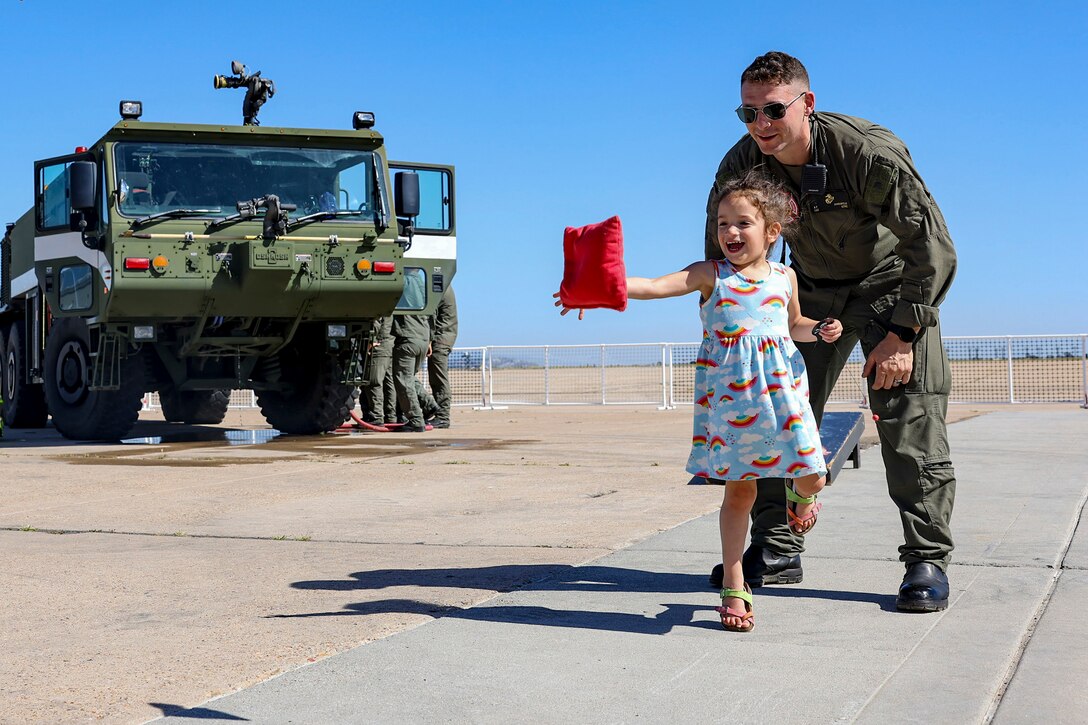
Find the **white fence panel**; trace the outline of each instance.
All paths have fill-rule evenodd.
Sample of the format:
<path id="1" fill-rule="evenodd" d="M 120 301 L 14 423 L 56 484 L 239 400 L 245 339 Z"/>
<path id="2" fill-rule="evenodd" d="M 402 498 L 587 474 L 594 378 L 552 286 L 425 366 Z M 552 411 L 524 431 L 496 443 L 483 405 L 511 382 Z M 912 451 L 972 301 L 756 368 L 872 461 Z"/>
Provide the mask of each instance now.
<path id="1" fill-rule="evenodd" d="M 661 408 L 693 404 L 695 364 L 699 343 L 669 343 L 466 347 L 453 349 L 449 359 L 453 406 L 531 405 L 575 405 L 655 404 Z M 951 403 L 1080 403 L 1088 408 L 1088 334 L 1023 336 L 949 337 L 942 339 L 949 357 L 952 378 Z M 867 404 L 867 387 L 861 375 L 864 359 L 859 345 L 851 353 L 828 401 Z M 231 408 L 256 408 L 256 398 L 252 391 L 238 390 L 231 393 Z M 158 395 L 147 395 L 145 408 L 159 408 Z M 425 367 L 421 379 L 427 380 Z"/>

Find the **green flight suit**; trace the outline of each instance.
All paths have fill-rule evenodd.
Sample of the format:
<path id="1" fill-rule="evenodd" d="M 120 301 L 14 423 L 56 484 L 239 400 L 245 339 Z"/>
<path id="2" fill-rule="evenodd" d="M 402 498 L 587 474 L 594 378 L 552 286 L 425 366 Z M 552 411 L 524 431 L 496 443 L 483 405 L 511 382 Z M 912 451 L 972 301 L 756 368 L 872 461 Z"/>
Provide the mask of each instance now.
<path id="1" fill-rule="evenodd" d="M 429 318 L 423 315 L 394 315 L 392 329 L 395 340 L 393 351 L 393 373 L 398 405 L 405 416 L 407 427 L 422 429 L 425 425 L 425 418 L 433 416 L 438 406 L 417 375 L 426 357 L 430 337 Z"/>
<path id="2" fill-rule="evenodd" d="M 364 403 L 365 421 L 379 426 L 386 422 L 396 422 L 396 396 L 391 373 L 394 342 L 391 329 L 393 318 L 391 314 L 373 321 L 370 339 L 369 357 L 362 389 Z"/>
<path id="3" fill-rule="evenodd" d="M 433 423 L 447 427 L 449 423 L 452 397 L 448 365 L 448 359 L 457 336 L 458 323 L 455 294 L 452 287 L 447 287 L 431 320 L 432 339 L 431 344 L 431 354 L 428 359 L 427 366 L 429 383 L 438 409 Z"/>
<path id="4" fill-rule="evenodd" d="M 886 129 L 859 118 L 824 112 L 812 114 L 814 160 L 827 166 L 827 189 L 822 195 L 800 193 L 801 167 L 790 167 L 762 154 L 750 136 L 743 137 L 722 159 L 707 207 L 706 258 L 723 258 L 716 236 L 716 208 L 711 208 L 716 189 L 727 180 L 756 167 L 785 184 L 798 208 L 800 217 L 786 236 L 799 286 L 801 314 L 814 319 L 839 318 L 845 329 L 837 343 L 798 343 L 808 370 L 811 402 L 817 421 L 853 347 L 860 341 L 865 356 L 888 334 L 884 324 L 922 327 L 913 347 L 913 369 L 909 383 L 886 391 L 869 388 L 872 411 L 880 417 L 877 425 L 890 495 L 900 511 L 904 535 L 899 558 L 907 564 L 926 560 L 946 570 L 954 544 L 949 526 L 956 492 L 945 421 L 951 374 L 939 331 L 938 306 L 945 296 L 955 274 L 956 254 L 942 215 L 918 173 L 903 142 Z M 752 515 L 752 543 L 784 556 L 803 551 L 802 539 L 791 532 L 786 522 L 784 485 L 768 483 L 759 487 Z"/>

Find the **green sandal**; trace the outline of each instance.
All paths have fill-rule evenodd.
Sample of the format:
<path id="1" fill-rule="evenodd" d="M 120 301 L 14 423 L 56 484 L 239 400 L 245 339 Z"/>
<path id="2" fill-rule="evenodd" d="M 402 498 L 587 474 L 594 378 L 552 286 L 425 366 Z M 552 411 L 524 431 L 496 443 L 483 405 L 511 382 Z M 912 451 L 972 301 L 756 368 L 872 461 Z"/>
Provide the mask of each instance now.
<path id="1" fill-rule="evenodd" d="M 786 491 L 787 504 L 786 509 L 790 528 L 795 534 L 803 536 L 814 528 L 822 505 L 816 502 L 817 493 L 807 497 L 803 497 L 794 490 L 791 484 L 786 484 Z M 812 504 L 816 504 L 805 516 L 796 516 L 796 504 Z"/>
<path id="2" fill-rule="evenodd" d="M 754 612 L 752 604 L 752 596 L 750 586 L 745 582 L 744 590 L 728 589 L 722 589 L 720 595 L 723 602 L 723 606 L 715 608 L 721 618 L 721 624 L 726 631 L 739 632 L 750 632 L 754 627 Z M 725 606 L 723 601 L 728 598 L 739 598 L 744 602 L 745 612 Z M 726 617 L 733 617 L 741 620 L 743 626 L 730 625 L 726 623 Z"/>

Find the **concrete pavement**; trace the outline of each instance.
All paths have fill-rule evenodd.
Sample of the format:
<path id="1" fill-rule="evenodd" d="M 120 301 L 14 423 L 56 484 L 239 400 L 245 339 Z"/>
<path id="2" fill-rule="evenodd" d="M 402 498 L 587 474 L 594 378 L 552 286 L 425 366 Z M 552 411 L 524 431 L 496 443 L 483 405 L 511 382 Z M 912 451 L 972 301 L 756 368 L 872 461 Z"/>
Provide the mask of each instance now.
<path id="1" fill-rule="evenodd" d="M 1088 535 L 1076 529 L 1088 494 L 1088 411 L 1071 406 L 972 409 L 954 405 L 950 430 L 959 480 L 951 607 L 937 615 L 895 613 L 900 526 L 885 489 L 878 451 L 872 448 L 825 493 L 820 525 L 810 538 L 803 584 L 756 590 L 756 631 L 739 635 L 721 631 L 705 576 L 719 557 L 716 528 L 717 486 L 689 486 L 681 470 L 689 439 L 690 412 L 633 408 L 562 408 L 456 412 L 454 429 L 420 435 L 353 435 L 277 440 L 254 415 L 232 410 L 223 426 L 192 428 L 142 421 L 129 445 L 73 445 L 50 431 L 10 431 L 0 450 L 0 587 L 0 722 L 194 722 L 668 722 L 688 720 L 903 722 L 1084 722 L 1088 717 L 1083 607 L 1088 588 Z"/>
<path id="2" fill-rule="evenodd" d="M 417 600 L 393 597 L 350 604 L 338 610 L 298 612 L 281 616 L 344 619 L 390 614 L 430 614 L 432 621 L 162 719 L 179 724 L 193 717 L 275 723 L 452 722 L 648 722 L 723 721 L 1080 723 L 1088 719 L 1086 620 L 1081 614 L 1088 587 L 1088 533 L 1077 529 L 1088 493 L 1088 410 L 997 412 L 950 427 L 959 484 L 954 529 L 957 541 L 949 609 L 939 614 L 917 615 L 896 613 L 893 595 L 902 573 L 895 549 L 900 539 L 898 518 L 886 494 L 880 457 L 871 449 L 859 471 L 847 471 L 824 496 L 825 508 L 804 559 L 805 580 L 801 585 L 758 589 L 755 601 L 757 627 L 747 635 L 721 631 L 705 576 L 719 556 L 714 512 L 579 566 L 546 567 L 526 573 L 527 585 L 470 607 L 436 607 Z M 439 589 L 464 572 L 413 569 L 396 572 L 356 572 L 344 580 L 361 592 L 409 582 Z M 338 587 L 346 582 L 294 582 L 295 587 Z"/>

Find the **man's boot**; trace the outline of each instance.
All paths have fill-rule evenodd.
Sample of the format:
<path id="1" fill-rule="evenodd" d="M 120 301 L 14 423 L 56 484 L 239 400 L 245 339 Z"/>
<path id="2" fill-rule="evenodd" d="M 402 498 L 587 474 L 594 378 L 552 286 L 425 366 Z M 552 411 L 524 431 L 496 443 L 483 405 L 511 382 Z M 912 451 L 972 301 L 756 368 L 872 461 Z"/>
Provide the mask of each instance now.
<path id="1" fill-rule="evenodd" d="M 946 609 L 948 604 L 949 586 L 946 574 L 937 566 L 930 562 L 915 562 L 908 565 L 896 601 L 898 611 L 923 612 L 934 612 Z"/>
<path id="2" fill-rule="evenodd" d="M 742 564 L 745 580 L 753 589 L 765 585 L 801 583 L 803 576 L 800 555 L 779 555 L 767 549 L 753 544 L 745 552 L 742 558 Z M 722 586 L 724 570 L 722 564 L 716 564 L 709 578 L 709 583 L 712 588 L 718 589 Z"/>

